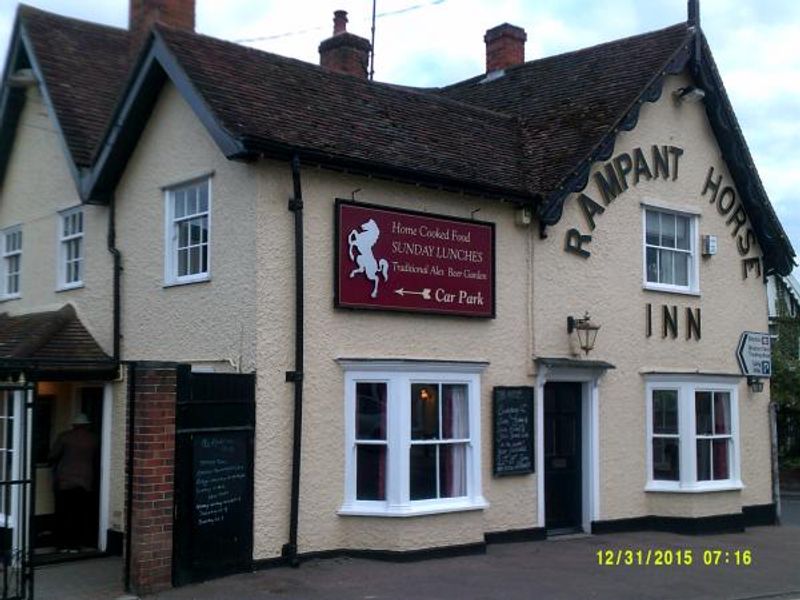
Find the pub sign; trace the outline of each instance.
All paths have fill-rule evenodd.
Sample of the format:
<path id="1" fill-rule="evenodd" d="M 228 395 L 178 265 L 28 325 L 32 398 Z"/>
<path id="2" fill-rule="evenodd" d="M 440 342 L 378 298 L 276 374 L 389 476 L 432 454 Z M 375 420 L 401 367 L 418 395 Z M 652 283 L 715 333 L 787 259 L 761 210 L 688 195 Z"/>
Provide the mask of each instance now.
<path id="1" fill-rule="evenodd" d="M 336 248 L 335 301 L 336 307 L 443 314 L 490 318 L 495 317 L 495 263 L 494 259 L 495 231 L 492 223 L 373 205 L 338 199 L 335 205 Z"/>

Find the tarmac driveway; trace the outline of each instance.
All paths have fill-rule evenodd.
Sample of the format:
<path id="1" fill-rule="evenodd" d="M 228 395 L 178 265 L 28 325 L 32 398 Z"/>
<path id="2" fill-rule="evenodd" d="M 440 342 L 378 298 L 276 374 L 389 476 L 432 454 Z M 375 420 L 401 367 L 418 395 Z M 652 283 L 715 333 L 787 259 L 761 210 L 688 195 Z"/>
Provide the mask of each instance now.
<path id="1" fill-rule="evenodd" d="M 688 536 L 649 532 L 553 539 L 537 542 L 489 545 L 486 555 L 439 559 L 410 563 L 394 563 L 357 559 L 333 559 L 308 561 L 297 569 L 279 568 L 241 575 L 169 591 L 156 596 L 160 599 L 298 599 L 425 600 L 429 599 L 492 600 L 583 598 L 609 599 L 782 598 L 800 598 L 800 527 L 784 526 L 750 528 L 744 533 L 709 536 Z M 647 561 L 647 551 L 668 550 L 677 551 L 692 550 L 692 564 L 665 566 L 599 566 L 597 550 L 612 550 L 612 561 L 625 560 L 624 550 L 643 551 L 641 558 L 634 553 L 634 562 Z M 741 563 L 745 561 L 743 551 L 750 550 L 751 563 L 735 565 L 737 549 Z M 704 565 L 704 558 L 720 564 Z M 706 550 L 722 552 L 703 555 Z"/>

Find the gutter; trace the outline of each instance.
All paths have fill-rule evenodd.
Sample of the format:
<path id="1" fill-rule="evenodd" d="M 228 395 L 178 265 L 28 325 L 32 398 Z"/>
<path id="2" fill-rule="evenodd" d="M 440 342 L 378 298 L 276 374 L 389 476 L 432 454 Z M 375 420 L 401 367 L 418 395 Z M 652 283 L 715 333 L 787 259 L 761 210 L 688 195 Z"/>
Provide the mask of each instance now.
<path id="1" fill-rule="evenodd" d="M 294 371 L 286 371 L 286 381 L 294 384 L 294 408 L 292 462 L 289 539 L 282 549 L 282 555 L 293 568 L 299 566 L 297 543 L 299 512 L 299 494 L 301 459 L 304 350 L 304 309 L 303 208 L 299 155 L 295 152 L 292 157 L 291 164 L 293 187 L 293 196 L 288 203 L 288 208 L 294 215 L 295 251 L 295 352 Z"/>

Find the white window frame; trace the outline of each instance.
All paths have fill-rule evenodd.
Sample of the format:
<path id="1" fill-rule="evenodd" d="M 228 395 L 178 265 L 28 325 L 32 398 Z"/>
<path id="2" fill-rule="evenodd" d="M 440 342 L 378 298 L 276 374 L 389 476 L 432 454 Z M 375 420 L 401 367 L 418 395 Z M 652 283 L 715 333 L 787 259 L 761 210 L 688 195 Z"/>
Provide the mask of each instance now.
<path id="1" fill-rule="evenodd" d="M 482 509 L 489 506 L 482 494 L 481 473 L 481 453 L 480 374 L 485 367 L 485 363 L 410 362 L 404 361 L 340 361 L 340 365 L 345 369 L 344 403 L 345 435 L 345 470 L 344 501 L 337 514 L 358 516 L 408 517 L 440 513 Z M 467 386 L 470 440 L 467 444 L 467 493 L 464 497 L 417 500 L 411 500 L 409 479 L 411 436 L 411 385 L 415 383 L 461 384 Z M 386 437 L 387 442 L 386 499 L 381 501 L 356 500 L 356 440 L 355 436 L 356 384 L 378 382 L 387 384 L 387 414 Z"/>
<path id="2" fill-rule="evenodd" d="M 58 273 L 57 290 L 61 291 L 79 288 L 84 286 L 85 264 L 85 214 L 82 206 L 78 206 L 59 212 L 58 227 Z M 80 254 L 78 258 L 70 262 L 79 262 L 79 279 L 74 281 L 67 281 L 67 246 L 75 240 L 79 240 Z M 80 231 L 65 236 L 64 232 L 65 221 L 75 215 L 80 215 Z"/>
<path id="3" fill-rule="evenodd" d="M 700 295 L 699 274 L 699 228 L 698 223 L 699 215 L 693 212 L 666 207 L 656 203 L 642 203 L 642 280 L 644 289 L 672 293 L 696 295 Z M 689 219 L 689 239 L 690 247 L 688 252 L 690 256 L 688 268 L 688 285 L 684 286 L 647 281 L 647 211 L 658 212 L 664 214 L 670 214 Z M 685 250 L 675 249 L 667 249 L 679 252 L 686 252 Z"/>
<path id="4" fill-rule="evenodd" d="M 173 185 L 164 188 L 164 197 L 165 213 L 164 231 L 165 267 L 164 278 L 165 286 L 172 286 L 207 281 L 211 279 L 212 251 L 212 178 L 209 174 Z M 177 222 L 196 218 L 206 216 L 207 221 L 208 237 L 206 244 L 207 259 L 206 264 L 207 268 L 205 272 L 181 276 L 178 275 L 178 243 Z M 175 214 L 175 193 L 186 189 L 199 187 L 206 184 L 208 193 L 208 205 L 206 211 L 201 211 L 176 219 Z"/>
<path id="5" fill-rule="evenodd" d="M 652 492 L 677 492 L 692 493 L 737 490 L 744 488 L 741 479 L 740 458 L 738 394 L 739 387 L 738 378 L 714 377 L 687 377 L 683 375 L 661 375 L 647 378 L 645 399 L 646 409 L 646 451 L 647 481 L 645 490 Z M 728 393 L 730 399 L 731 441 L 729 478 L 724 480 L 697 481 L 696 439 L 705 437 L 696 435 L 695 393 L 700 391 L 721 392 Z M 678 394 L 679 481 L 653 479 L 653 390 L 677 390 Z"/>
<path id="6" fill-rule="evenodd" d="M 24 239 L 21 224 L 6 228 L 0 232 L 0 250 L 2 253 L 2 262 L 0 268 L 0 300 L 9 300 L 21 297 L 22 281 L 22 259 Z M 7 266 L 13 256 L 18 256 L 17 281 L 17 291 L 8 293 L 8 277 L 10 273 Z M 20 236 L 20 245 L 19 250 L 7 251 L 6 247 L 7 239 L 18 232 Z"/>

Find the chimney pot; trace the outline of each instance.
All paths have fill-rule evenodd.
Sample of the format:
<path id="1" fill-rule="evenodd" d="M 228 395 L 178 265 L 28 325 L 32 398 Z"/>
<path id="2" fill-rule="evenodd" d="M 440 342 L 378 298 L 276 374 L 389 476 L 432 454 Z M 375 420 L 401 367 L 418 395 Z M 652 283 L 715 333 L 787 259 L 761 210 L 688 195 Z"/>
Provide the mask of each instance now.
<path id="1" fill-rule="evenodd" d="M 321 66 L 332 71 L 356 76 L 363 79 L 367 79 L 367 72 L 371 45 L 369 41 L 346 31 L 347 15 L 346 11 L 340 10 L 334 12 L 334 25 L 333 36 L 321 42 L 319 48 Z"/>
<path id="2" fill-rule="evenodd" d="M 486 31 L 484 38 L 486 49 L 486 69 L 487 73 L 508 68 L 512 66 L 524 63 L 525 59 L 524 51 L 527 34 L 523 28 L 508 23 L 504 23 Z"/>
<path id="3" fill-rule="evenodd" d="M 334 20 L 333 36 L 338 35 L 346 32 L 348 20 L 347 15 L 347 11 L 343 10 L 336 10 L 334 13 Z"/>

